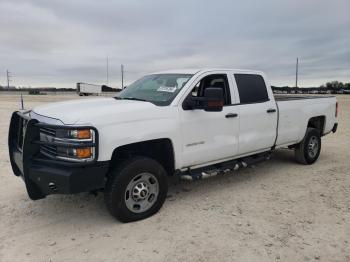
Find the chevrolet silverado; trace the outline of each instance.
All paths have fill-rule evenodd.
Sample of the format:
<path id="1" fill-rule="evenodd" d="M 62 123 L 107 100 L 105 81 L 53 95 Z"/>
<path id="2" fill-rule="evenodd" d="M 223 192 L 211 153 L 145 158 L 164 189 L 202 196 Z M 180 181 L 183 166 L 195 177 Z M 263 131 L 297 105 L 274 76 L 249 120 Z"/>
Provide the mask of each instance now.
<path id="1" fill-rule="evenodd" d="M 274 96 L 266 77 L 262 72 L 247 70 L 219 69 L 207 69 L 205 70 L 178 70 L 155 73 L 144 76 L 129 86 L 115 97 L 73 100 L 43 105 L 31 110 L 14 112 L 10 123 L 8 144 L 11 164 L 14 174 L 23 178 L 29 197 L 34 200 L 43 198 L 51 194 L 67 194 L 103 190 L 108 211 L 119 220 L 126 222 L 139 220 L 151 216 L 159 210 L 165 201 L 168 187 L 167 178 L 174 175 L 191 180 L 227 173 L 262 160 L 268 159 L 274 150 L 284 147 L 294 150 L 297 162 L 308 165 L 313 163 L 318 159 L 321 149 L 321 137 L 337 129 L 337 104 L 335 96 Z"/>

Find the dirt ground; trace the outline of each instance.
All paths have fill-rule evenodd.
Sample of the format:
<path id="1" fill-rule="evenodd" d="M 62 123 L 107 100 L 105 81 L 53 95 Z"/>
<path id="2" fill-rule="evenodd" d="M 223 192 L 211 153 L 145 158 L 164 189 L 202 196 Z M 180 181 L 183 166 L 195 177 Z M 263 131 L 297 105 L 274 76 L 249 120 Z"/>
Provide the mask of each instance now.
<path id="1" fill-rule="evenodd" d="M 313 166 L 305 166 L 294 163 L 292 150 L 277 150 L 270 161 L 259 164 L 253 168 L 242 169 L 230 175 L 189 183 L 171 180 L 168 198 L 160 212 L 151 218 L 134 223 L 122 224 L 109 215 L 103 203 L 103 195 L 94 196 L 86 193 L 72 196 L 53 195 L 38 201 L 31 201 L 28 197 L 22 180 L 12 174 L 8 156 L 7 142 L 8 128 L 11 112 L 19 108 L 19 96 L 0 94 L 0 261 L 193 261 L 350 261 L 350 124 L 350 96 L 338 96 L 340 107 L 339 128 L 337 134 L 331 134 L 323 138 L 322 152 L 318 161 Z M 29 108 L 48 102 L 77 98 L 72 95 L 25 96 L 25 106 Z"/>

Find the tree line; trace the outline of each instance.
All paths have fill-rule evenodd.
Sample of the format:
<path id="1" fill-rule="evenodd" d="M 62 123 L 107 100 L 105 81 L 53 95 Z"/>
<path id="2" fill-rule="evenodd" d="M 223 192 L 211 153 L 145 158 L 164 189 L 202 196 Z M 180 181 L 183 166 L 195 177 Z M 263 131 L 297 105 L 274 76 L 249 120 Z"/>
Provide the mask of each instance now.
<path id="1" fill-rule="evenodd" d="M 328 82 L 325 84 L 320 86 L 320 88 L 325 88 L 329 90 L 339 90 L 343 89 L 350 90 L 350 83 L 345 83 L 338 81 L 330 81 L 332 82 Z"/>
<path id="2" fill-rule="evenodd" d="M 276 93 L 290 93 L 295 94 L 299 93 L 314 94 L 350 94 L 350 83 L 345 83 L 338 81 L 330 81 L 318 87 L 310 87 L 304 88 L 298 87 L 292 87 L 286 86 L 280 87 L 272 86 L 273 91 Z"/>
<path id="3" fill-rule="evenodd" d="M 317 93 L 324 94 L 322 93 L 335 94 L 344 94 L 342 93 L 349 94 L 350 92 L 350 83 L 344 83 L 340 81 L 330 81 L 318 87 L 309 87 L 305 88 L 297 87 L 299 88 L 286 86 L 280 87 L 272 86 L 273 91 L 276 93 Z M 39 93 L 42 92 L 76 92 L 76 89 L 72 88 L 60 88 L 50 87 L 38 88 L 24 87 L 18 88 L 12 87 L 9 89 L 5 86 L 0 86 L 0 91 L 27 91 Z M 121 90 L 104 85 L 102 85 L 102 92 L 116 92 Z"/>

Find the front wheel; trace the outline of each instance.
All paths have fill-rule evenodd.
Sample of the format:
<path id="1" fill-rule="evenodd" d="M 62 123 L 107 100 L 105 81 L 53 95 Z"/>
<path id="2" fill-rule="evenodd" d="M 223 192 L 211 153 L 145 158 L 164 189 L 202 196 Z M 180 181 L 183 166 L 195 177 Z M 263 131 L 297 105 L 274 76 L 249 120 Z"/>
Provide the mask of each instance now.
<path id="1" fill-rule="evenodd" d="M 156 161 L 150 158 L 144 157 L 135 157 L 125 161 L 112 171 L 106 185 L 105 192 L 105 202 L 108 209 L 112 215 L 122 222 L 129 222 L 143 219 L 149 217 L 157 212 L 163 204 L 166 198 L 168 186 L 167 179 L 167 174 L 163 167 Z"/>
<path id="2" fill-rule="evenodd" d="M 295 148 L 295 157 L 297 161 L 298 162 L 302 164 L 313 164 L 318 158 L 320 154 L 321 148 L 321 139 L 319 130 L 314 128 L 307 128 L 307 130 L 304 138 Z"/>

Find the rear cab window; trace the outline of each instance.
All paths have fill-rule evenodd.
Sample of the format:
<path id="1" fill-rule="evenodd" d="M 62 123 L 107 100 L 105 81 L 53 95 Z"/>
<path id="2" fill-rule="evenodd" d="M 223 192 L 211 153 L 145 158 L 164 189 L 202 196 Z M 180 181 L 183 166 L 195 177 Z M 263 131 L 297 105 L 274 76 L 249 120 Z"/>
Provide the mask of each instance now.
<path id="1" fill-rule="evenodd" d="M 253 74 L 234 74 L 235 79 L 239 93 L 240 103 L 241 104 L 260 103 L 269 101 L 269 99 L 265 82 L 262 76 L 261 75 Z"/>

